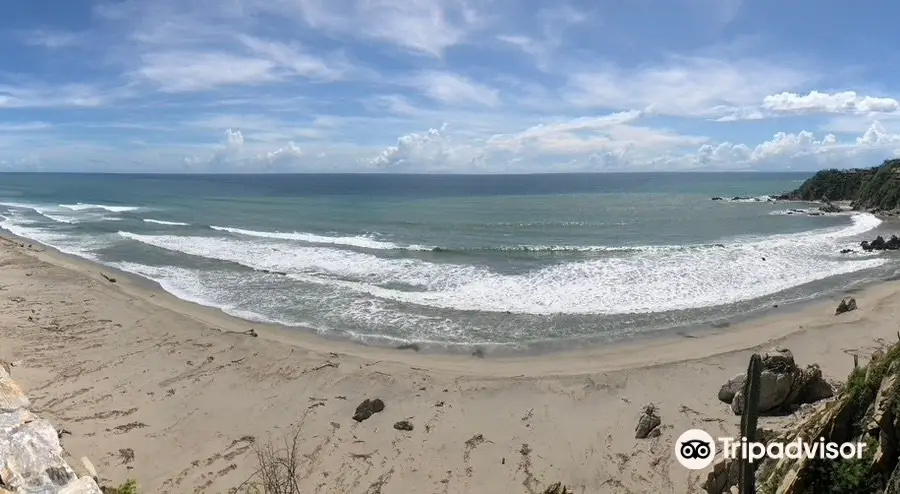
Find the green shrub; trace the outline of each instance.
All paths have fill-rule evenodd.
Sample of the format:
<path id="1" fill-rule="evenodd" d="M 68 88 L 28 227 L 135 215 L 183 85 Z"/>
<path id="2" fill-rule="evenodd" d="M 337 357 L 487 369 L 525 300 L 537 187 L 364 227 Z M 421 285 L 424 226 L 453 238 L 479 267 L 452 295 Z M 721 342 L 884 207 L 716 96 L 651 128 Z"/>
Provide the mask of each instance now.
<path id="1" fill-rule="evenodd" d="M 117 487 L 104 487 L 101 489 L 104 494 L 138 494 L 138 488 L 136 480 L 132 479 L 128 479 L 127 481 Z"/>

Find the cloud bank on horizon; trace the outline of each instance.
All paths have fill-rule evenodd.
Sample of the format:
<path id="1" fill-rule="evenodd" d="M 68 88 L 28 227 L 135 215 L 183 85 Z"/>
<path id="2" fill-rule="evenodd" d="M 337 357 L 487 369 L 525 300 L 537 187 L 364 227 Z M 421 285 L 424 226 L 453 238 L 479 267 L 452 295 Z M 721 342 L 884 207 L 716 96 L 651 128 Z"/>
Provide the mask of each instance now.
<path id="1" fill-rule="evenodd" d="M 11 2 L 0 17 L 0 170 L 155 172 L 402 172 L 487 173 L 728 170 L 801 170 L 869 166 L 900 154 L 900 92 L 891 70 L 900 60 L 900 37 L 893 21 L 896 6 L 882 2 L 857 3 L 759 0 L 570 0 L 562 3 L 527 0 L 37 0 Z"/>

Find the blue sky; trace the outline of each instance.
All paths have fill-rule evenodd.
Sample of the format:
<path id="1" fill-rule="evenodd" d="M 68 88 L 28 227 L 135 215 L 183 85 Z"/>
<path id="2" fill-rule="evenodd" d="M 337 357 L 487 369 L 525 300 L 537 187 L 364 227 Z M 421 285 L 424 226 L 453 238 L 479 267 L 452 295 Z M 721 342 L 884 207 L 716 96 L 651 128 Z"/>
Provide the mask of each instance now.
<path id="1" fill-rule="evenodd" d="M 871 166 L 900 153 L 900 93 L 894 68 L 900 65 L 900 35 L 894 23 L 900 8 L 887 1 L 851 2 L 704 0 L 587 0 L 563 2 L 513 0 L 9 0 L 0 19 L 0 170 L 187 172 L 338 172 L 361 171 L 494 173 L 515 172 L 693 170 L 811 170 L 826 167 Z"/>

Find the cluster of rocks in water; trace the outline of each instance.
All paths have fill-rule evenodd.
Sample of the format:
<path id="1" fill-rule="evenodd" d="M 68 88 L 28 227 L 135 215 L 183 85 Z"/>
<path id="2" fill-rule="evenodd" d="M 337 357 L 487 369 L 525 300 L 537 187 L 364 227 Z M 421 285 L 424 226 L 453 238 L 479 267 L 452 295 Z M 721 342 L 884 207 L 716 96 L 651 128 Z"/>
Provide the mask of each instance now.
<path id="1" fill-rule="evenodd" d="M 810 216 L 820 216 L 824 214 L 829 214 L 840 213 L 844 211 L 842 207 L 834 204 L 827 199 L 822 199 L 819 207 L 815 210 L 807 209 L 793 208 L 788 210 L 783 214 L 792 215 L 804 214 Z M 716 201 L 739 202 L 764 202 L 768 203 L 777 202 L 796 202 L 795 198 L 785 195 L 773 197 L 772 196 L 754 197 L 750 197 L 736 196 L 729 199 L 718 196 L 712 197 L 711 200 Z"/>
<path id="2" fill-rule="evenodd" d="M 90 475 L 79 477 L 63 458 L 63 450 L 59 440 L 60 434 L 49 422 L 38 417 L 30 411 L 30 400 L 10 376 L 11 365 L 3 363 L 0 367 L 0 493 L 81 494 L 103 494 L 95 479 Z M 90 462 L 84 457 L 81 461 L 90 469 Z M 88 472 L 95 476 L 96 472 Z"/>
<path id="3" fill-rule="evenodd" d="M 863 241 L 859 244 L 863 250 L 868 252 L 873 251 L 896 250 L 900 250 L 900 239 L 896 235 L 892 235 L 889 240 L 885 240 L 882 236 L 878 235 L 873 241 Z"/>

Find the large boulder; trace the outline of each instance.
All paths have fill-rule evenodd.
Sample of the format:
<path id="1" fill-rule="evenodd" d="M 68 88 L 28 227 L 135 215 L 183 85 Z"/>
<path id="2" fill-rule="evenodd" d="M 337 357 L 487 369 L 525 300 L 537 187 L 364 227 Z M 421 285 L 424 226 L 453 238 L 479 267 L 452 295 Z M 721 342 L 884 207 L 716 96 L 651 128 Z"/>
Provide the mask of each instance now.
<path id="1" fill-rule="evenodd" d="M 782 407 L 786 402 L 792 391 L 793 376 L 790 374 L 775 373 L 770 371 L 764 370 L 761 374 L 758 410 L 761 413 L 771 411 Z M 739 415 L 743 413 L 745 402 L 745 398 L 743 392 L 743 388 L 736 393 L 731 405 L 733 412 Z"/>
<path id="2" fill-rule="evenodd" d="M 37 419 L 12 429 L 6 434 L 0 435 L 0 479 L 4 486 L 10 487 L 15 492 L 54 492 L 77 478 L 74 471 L 62 460 L 62 450 L 56 431 L 50 423 L 42 419 Z"/>
<path id="3" fill-rule="evenodd" d="M 834 396 L 834 388 L 823 378 L 819 365 L 813 364 L 803 369 L 798 367 L 791 352 L 786 349 L 779 349 L 765 353 L 762 357 L 763 368 L 761 373 L 759 409 L 760 413 L 779 411 L 789 409 L 794 406 L 814 402 Z M 719 400 L 730 404 L 734 414 L 742 414 L 745 404 L 743 389 L 746 375 L 742 373 L 728 380 L 720 389 L 718 395 Z"/>

